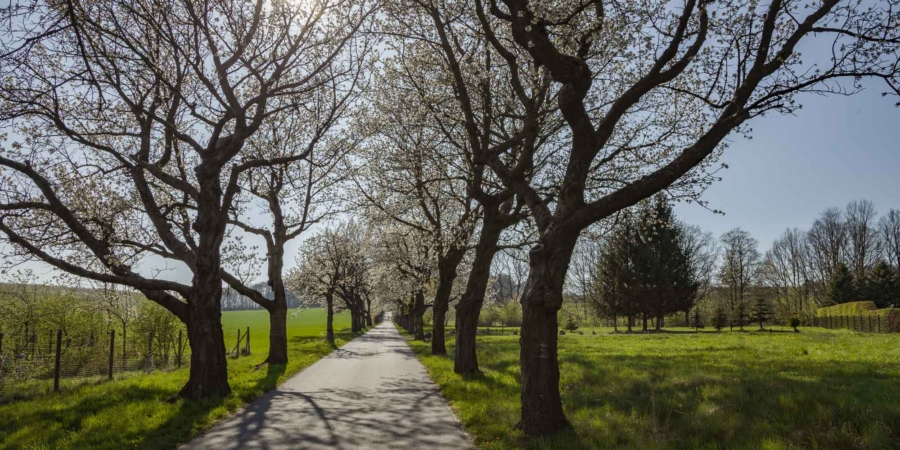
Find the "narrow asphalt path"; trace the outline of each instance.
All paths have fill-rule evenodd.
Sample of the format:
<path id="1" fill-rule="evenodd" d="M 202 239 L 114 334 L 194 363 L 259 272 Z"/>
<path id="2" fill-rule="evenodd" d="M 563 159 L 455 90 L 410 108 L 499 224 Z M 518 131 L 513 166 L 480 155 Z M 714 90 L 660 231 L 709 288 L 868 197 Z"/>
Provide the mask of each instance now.
<path id="1" fill-rule="evenodd" d="M 218 450 L 239 449 L 472 449 L 471 442 L 423 367 L 390 321 L 386 321 L 306 369 L 233 416 L 218 424 L 181 448 Z"/>

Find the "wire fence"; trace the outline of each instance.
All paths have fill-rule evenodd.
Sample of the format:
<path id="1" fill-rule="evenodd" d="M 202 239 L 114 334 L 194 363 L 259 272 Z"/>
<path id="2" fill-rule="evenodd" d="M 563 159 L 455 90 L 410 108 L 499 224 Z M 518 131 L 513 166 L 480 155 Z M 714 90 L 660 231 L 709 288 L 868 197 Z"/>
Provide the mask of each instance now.
<path id="1" fill-rule="evenodd" d="M 128 333 L 126 338 L 112 331 L 98 335 L 76 338 L 65 336 L 62 330 L 39 332 L 13 339 L 0 333 L 0 401 L 21 398 L 38 387 L 45 389 L 51 387 L 59 393 L 61 381 L 65 381 L 67 386 L 113 379 L 125 374 L 131 375 L 176 369 L 189 366 L 191 353 L 186 333 L 182 330 L 170 332 Z M 248 326 L 245 330 L 238 330 L 234 347 L 229 347 L 229 357 L 236 358 L 250 354 L 250 330 Z"/>
<path id="2" fill-rule="evenodd" d="M 824 317 L 815 317 L 813 323 L 814 326 L 830 329 L 846 329 L 854 331 L 869 333 L 900 333 L 900 314 L 890 314 L 886 315 L 870 314 L 861 314 L 859 315 L 836 315 Z"/>

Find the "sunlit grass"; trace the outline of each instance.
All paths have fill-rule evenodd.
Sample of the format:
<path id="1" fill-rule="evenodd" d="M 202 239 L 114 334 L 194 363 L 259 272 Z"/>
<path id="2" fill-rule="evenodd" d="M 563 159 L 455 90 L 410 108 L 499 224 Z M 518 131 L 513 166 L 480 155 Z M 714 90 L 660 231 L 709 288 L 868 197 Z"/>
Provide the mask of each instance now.
<path id="1" fill-rule="evenodd" d="M 478 355 L 484 375 L 467 381 L 453 373 L 452 346 L 449 357 L 430 356 L 428 343 L 409 341 L 481 449 L 502 449 L 527 447 L 553 449 L 604 448 L 795 449 L 895 449 L 900 447 L 900 336 L 861 334 L 844 331 L 804 329 L 801 333 L 783 332 L 680 332 L 643 335 L 610 334 L 608 329 L 587 330 L 583 336 L 570 334 L 560 337 L 561 389 L 565 410 L 573 430 L 550 439 L 528 442 L 515 427 L 519 419 L 519 349 L 517 336 L 478 336 Z M 448 344 L 454 344 L 451 331 Z"/>
<path id="2" fill-rule="evenodd" d="M 227 398 L 196 402 L 177 401 L 173 403 L 166 402 L 187 381 L 188 369 L 142 375 L 131 375 L 118 380 L 71 387 L 64 385 L 62 394 L 36 394 L 33 398 L 0 405 L 0 448 L 9 449 L 119 449 L 126 448 L 159 449 L 172 448 L 226 416 L 332 351 L 332 347 L 323 340 L 325 329 L 325 311 L 312 308 L 288 319 L 289 363 L 285 365 L 265 366 L 256 371 L 255 366 L 265 359 L 268 346 L 268 317 L 265 311 L 226 312 L 222 316 L 227 349 L 235 345 L 237 328 L 250 327 L 252 356 L 228 360 L 229 380 L 233 393 Z M 335 315 L 336 344 L 341 345 L 351 339 L 349 314 Z"/>

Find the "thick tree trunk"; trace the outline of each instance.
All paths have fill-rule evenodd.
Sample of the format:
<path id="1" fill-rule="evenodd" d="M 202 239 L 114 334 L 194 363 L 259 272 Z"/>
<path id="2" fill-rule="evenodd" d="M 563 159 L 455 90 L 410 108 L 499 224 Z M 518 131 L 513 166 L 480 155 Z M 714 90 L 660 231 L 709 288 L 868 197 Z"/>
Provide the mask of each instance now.
<path id="1" fill-rule="evenodd" d="M 559 368 L 557 358 L 557 347 L 558 329 L 557 314 L 562 305 L 564 281 L 578 233 L 560 233 L 554 236 L 544 236 L 530 252 L 530 271 L 522 300 L 523 310 L 523 321 L 520 340 L 521 383 L 522 389 L 521 399 L 522 403 L 520 426 L 526 436 L 538 436 L 558 432 L 570 426 L 563 412 L 559 388 Z"/>
<path id="2" fill-rule="evenodd" d="M 199 234 L 194 272 L 188 305 L 188 319 L 186 323 L 191 350 L 191 360 L 189 380 L 180 392 L 181 396 L 190 399 L 197 399 L 229 395 L 231 390 L 228 383 L 226 351 L 221 323 L 221 304 L 222 286 L 220 249 L 225 229 L 220 212 L 220 205 L 222 194 L 219 178 L 220 167 L 204 162 L 196 168 L 196 172 L 200 187 L 197 216 L 192 228 Z"/>
<path id="3" fill-rule="evenodd" d="M 656 318 L 655 325 L 655 331 L 659 332 L 661 329 L 663 321 L 661 316 L 658 315 Z"/>
<path id="4" fill-rule="evenodd" d="M 365 313 L 366 324 L 369 328 L 373 326 L 373 321 L 371 311 L 371 299 L 367 297 L 366 300 L 366 315 Z"/>
<path id="5" fill-rule="evenodd" d="M 424 340 L 424 322 L 423 317 L 426 309 L 424 292 L 420 290 L 415 295 L 415 305 L 413 309 L 413 330 L 416 340 Z"/>
<path id="6" fill-rule="evenodd" d="M 447 251 L 445 256 L 441 257 L 438 263 L 438 272 L 439 270 L 438 283 L 433 308 L 434 317 L 432 335 L 432 343 L 431 350 L 434 355 L 446 355 L 445 332 L 445 320 L 446 314 L 449 309 L 449 302 L 452 291 L 452 287 L 457 275 L 457 270 L 465 253 L 465 249 L 453 247 Z"/>
<path id="7" fill-rule="evenodd" d="M 284 258 L 284 247 L 287 240 L 283 218 L 277 198 L 269 200 L 275 219 L 274 242 L 268 247 L 268 271 L 269 285 L 273 291 L 272 306 L 269 310 L 270 320 L 270 333 L 269 352 L 267 360 L 269 364 L 286 364 L 288 360 L 286 322 L 287 318 L 287 302 L 283 276 Z"/>
<path id="8" fill-rule="evenodd" d="M 635 320 L 633 315 L 629 315 L 627 319 L 627 332 L 632 334 L 634 325 Z"/>
<path id="9" fill-rule="evenodd" d="M 497 246 L 503 227 L 490 218 L 491 207 L 485 210 L 484 222 L 475 251 L 473 263 L 467 283 L 466 290 L 456 306 L 456 346 L 454 358 L 454 372 L 461 375 L 475 374 L 479 372 L 476 348 L 477 325 L 490 277 L 490 269 L 497 250 Z"/>
<path id="10" fill-rule="evenodd" d="M 270 319 L 270 336 L 269 351 L 267 361 L 270 364 L 284 364 L 288 363 L 286 322 L 287 314 L 286 304 L 279 305 L 277 304 L 269 311 Z"/>

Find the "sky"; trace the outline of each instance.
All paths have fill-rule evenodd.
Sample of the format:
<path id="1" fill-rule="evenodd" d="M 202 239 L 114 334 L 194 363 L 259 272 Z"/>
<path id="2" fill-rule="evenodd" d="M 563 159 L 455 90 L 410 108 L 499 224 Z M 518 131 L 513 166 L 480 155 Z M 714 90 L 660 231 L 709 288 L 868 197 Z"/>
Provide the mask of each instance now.
<path id="1" fill-rule="evenodd" d="M 880 215 L 892 208 L 900 210 L 900 108 L 895 107 L 896 97 L 881 97 L 882 86 L 871 82 L 862 93 L 849 97 L 804 96 L 800 98 L 803 108 L 794 116 L 772 115 L 752 121 L 752 140 L 737 138 L 721 158 L 730 168 L 721 172 L 723 180 L 711 186 L 703 195 L 710 208 L 724 211 L 725 215 L 714 214 L 698 205 L 682 204 L 676 206 L 675 211 L 681 220 L 701 227 L 717 236 L 733 228 L 740 227 L 750 232 L 758 241 L 763 252 L 788 228 L 808 229 L 815 218 L 828 207 L 843 207 L 852 200 L 867 199 L 873 201 Z"/>

